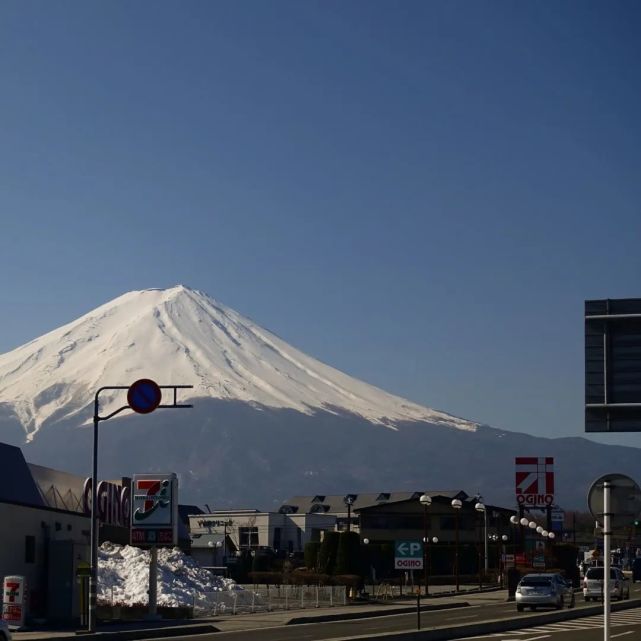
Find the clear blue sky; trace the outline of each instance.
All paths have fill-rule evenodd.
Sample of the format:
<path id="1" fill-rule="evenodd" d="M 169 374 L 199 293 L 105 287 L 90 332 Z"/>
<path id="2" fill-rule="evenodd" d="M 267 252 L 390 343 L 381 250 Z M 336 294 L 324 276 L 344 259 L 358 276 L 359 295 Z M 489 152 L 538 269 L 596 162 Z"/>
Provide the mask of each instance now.
<path id="1" fill-rule="evenodd" d="M 0 280 L 2 318 L 0 352 L 7 351 L 127 291 L 182 283 L 206 291 L 310 354 L 353 375 L 421 403 L 502 428 L 540 435 L 583 435 L 583 302 L 585 298 L 641 296 L 641 4 L 635 1 L 493 2 L 358 0 L 111 2 L 5 0 L 0 7 Z M 641 435 L 603 437 L 605 441 L 641 444 Z"/>

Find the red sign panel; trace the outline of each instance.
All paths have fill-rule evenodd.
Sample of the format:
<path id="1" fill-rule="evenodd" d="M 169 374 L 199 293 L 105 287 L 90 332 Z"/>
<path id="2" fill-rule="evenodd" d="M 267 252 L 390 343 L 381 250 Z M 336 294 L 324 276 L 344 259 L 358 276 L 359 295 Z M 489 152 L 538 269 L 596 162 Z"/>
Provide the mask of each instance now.
<path id="1" fill-rule="evenodd" d="M 515 487 L 517 502 L 527 507 L 544 507 L 552 504 L 554 500 L 554 484 L 553 457 L 515 457 L 516 466 Z"/>

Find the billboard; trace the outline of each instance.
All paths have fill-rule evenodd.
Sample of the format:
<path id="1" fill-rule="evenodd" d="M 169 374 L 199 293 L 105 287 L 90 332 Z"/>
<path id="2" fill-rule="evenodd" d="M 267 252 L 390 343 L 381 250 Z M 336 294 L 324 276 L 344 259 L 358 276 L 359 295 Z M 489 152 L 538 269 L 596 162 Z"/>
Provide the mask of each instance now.
<path id="1" fill-rule="evenodd" d="M 175 546 L 178 541 L 177 533 L 178 527 L 178 497 L 177 478 L 175 474 L 138 474 L 133 476 L 131 498 L 131 544 L 135 546 Z"/>
<path id="2" fill-rule="evenodd" d="M 515 478 L 515 491 L 518 504 L 527 507 L 546 507 L 553 504 L 554 498 L 554 457 L 515 457 L 515 464 L 516 469 Z"/>
<path id="3" fill-rule="evenodd" d="M 585 432 L 641 432 L 641 299 L 585 300 Z"/>

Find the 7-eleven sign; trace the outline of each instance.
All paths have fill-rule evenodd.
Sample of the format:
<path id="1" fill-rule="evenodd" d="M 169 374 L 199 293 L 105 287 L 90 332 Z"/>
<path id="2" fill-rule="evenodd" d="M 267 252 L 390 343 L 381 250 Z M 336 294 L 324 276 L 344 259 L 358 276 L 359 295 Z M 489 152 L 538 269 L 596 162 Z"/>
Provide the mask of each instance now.
<path id="1" fill-rule="evenodd" d="M 516 467 L 515 486 L 517 502 L 528 507 L 544 507 L 552 504 L 554 500 L 554 484 L 553 457 L 515 457 L 515 463 Z"/>

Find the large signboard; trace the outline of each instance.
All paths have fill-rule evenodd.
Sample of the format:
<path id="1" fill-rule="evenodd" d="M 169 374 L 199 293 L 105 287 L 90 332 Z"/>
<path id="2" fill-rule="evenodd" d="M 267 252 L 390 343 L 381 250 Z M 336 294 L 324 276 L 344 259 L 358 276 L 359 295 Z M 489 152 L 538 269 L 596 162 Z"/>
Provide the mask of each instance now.
<path id="1" fill-rule="evenodd" d="M 589 300 L 585 302 L 585 432 L 641 432 L 641 299 L 607 299 L 603 300 Z"/>
<path id="2" fill-rule="evenodd" d="M 125 485 L 121 486 L 107 481 L 100 481 L 97 487 L 97 517 L 101 524 L 119 526 L 129 528 L 130 510 L 130 485 Z M 84 485 L 82 503 L 83 510 L 85 514 L 90 515 L 91 511 L 92 487 L 92 480 L 90 477 L 85 480 Z"/>
<path id="3" fill-rule="evenodd" d="M 131 544 L 137 546 L 172 546 L 177 545 L 178 515 L 178 501 L 177 478 L 175 474 L 138 474 L 133 476 L 132 485 L 131 510 Z"/>
<path id="4" fill-rule="evenodd" d="M 515 457 L 515 463 L 516 467 L 515 484 L 516 497 L 518 504 L 527 507 L 546 507 L 553 504 L 554 498 L 554 484 L 553 457 Z"/>
<path id="5" fill-rule="evenodd" d="M 414 540 L 397 540 L 394 545 L 395 569 L 410 570 L 423 569 L 423 545 L 420 541 Z"/>

